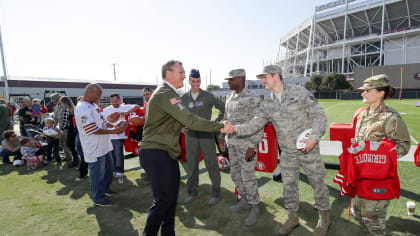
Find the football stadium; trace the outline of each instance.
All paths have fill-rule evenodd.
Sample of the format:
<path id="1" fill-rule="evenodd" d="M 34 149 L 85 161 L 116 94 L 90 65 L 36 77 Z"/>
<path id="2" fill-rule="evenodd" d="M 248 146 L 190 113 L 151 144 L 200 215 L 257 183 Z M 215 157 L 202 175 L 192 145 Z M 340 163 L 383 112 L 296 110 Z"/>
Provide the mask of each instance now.
<path id="1" fill-rule="evenodd" d="M 405 89 L 420 89 L 420 10 L 420 0 L 339 0 L 315 7 L 314 14 L 281 38 L 276 62 L 282 66 L 285 78 L 294 77 L 309 77 L 314 74 L 329 74 L 333 72 L 345 74 L 349 81 L 354 79 L 355 87 L 361 84 L 361 81 L 371 74 L 387 73 L 391 76 L 393 85 Z"/>

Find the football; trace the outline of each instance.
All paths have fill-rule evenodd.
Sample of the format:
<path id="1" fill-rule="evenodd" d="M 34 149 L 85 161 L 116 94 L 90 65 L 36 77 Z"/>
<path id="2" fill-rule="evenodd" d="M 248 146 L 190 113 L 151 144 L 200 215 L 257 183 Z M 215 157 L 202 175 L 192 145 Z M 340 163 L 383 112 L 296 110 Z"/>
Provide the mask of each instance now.
<path id="1" fill-rule="evenodd" d="M 132 117 L 128 119 L 129 122 L 136 126 L 142 126 L 144 125 L 144 121 L 145 121 L 143 117 L 143 119 L 137 116 L 133 117 Z"/>
<path id="2" fill-rule="evenodd" d="M 305 148 L 306 144 L 300 141 L 302 141 L 308 139 L 310 137 L 312 130 L 313 129 L 306 129 L 308 130 L 304 130 L 302 133 L 301 132 L 297 138 L 296 145 L 296 149 L 301 149 Z"/>
<path id="3" fill-rule="evenodd" d="M 222 171 L 228 169 L 230 167 L 230 163 L 229 159 L 228 159 L 225 157 L 221 155 L 218 155 L 217 160 L 218 160 L 219 170 Z"/>
<path id="4" fill-rule="evenodd" d="M 120 118 L 120 114 L 118 112 L 115 112 L 111 113 L 109 116 L 108 114 L 107 121 L 108 121 L 112 123 L 113 123 L 119 120 Z"/>
<path id="5" fill-rule="evenodd" d="M 45 134 L 47 136 L 57 136 L 59 135 L 57 131 L 53 129 L 48 129 L 44 131 L 43 130 L 43 134 Z"/>

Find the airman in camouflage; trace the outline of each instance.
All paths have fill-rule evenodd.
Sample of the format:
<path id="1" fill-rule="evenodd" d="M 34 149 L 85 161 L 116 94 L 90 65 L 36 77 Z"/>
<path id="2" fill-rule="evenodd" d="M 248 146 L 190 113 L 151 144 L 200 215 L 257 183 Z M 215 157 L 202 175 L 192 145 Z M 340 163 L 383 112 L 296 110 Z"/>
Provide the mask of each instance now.
<path id="1" fill-rule="evenodd" d="M 256 161 L 256 149 L 263 136 L 262 130 L 249 135 L 240 137 L 234 134 L 230 134 L 226 136 L 226 140 L 229 150 L 229 156 L 231 163 L 230 171 L 232 179 L 236 186 L 239 194 L 242 198 L 240 202 L 230 208 L 230 211 L 237 212 L 243 209 L 247 209 L 251 208 L 251 212 L 244 223 L 249 226 L 254 225 L 257 221 L 259 213 L 259 198 L 257 181 L 255 173 Z M 254 93 L 249 91 L 245 88 L 245 69 L 231 70 L 227 79 L 230 89 L 234 90 L 226 102 L 224 120 L 228 121 L 233 124 L 242 124 L 252 119 L 260 102 L 260 98 Z"/>
<path id="2" fill-rule="evenodd" d="M 288 218 L 286 222 L 280 230 L 280 234 L 287 234 L 291 233 L 293 229 L 299 225 L 299 219 L 297 215 L 299 207 L 299 193 L 298 184 L 300 167 L 303 167 L 308 177 L 310 184 L 314 191 L 315 206 L 319 211 L 319 218 L 314 235 L 325 235 L 330 223 L 329 214 L 330 205 L 329 200 L 329 192 L 324 182 L 326 172 L 324 164 L 320 154 L 318 142 L 324 134 L 327 123 L 327 118 L 325 113 L 320 105 L 313 96 L 305 88 L 294 85 L 284 85 L 282 81 L 281 68 L 277 65 L 269 65 L 264 68 L 263 73 L 257 76 L 263 83 L 267 89 L 272 91 L 260 105 L 254 118 L 246 124 L 242 124 L 235 127 L 232 131 L 236 132 L 237 136 L 249 135 L 254 133 L 263 129 L 266 123 L 270 121 L 273 123 L 282 153 L 280 160 L 280 167 L 284 188 L 285 207 L 288 209 Z M 309 139 L 303 141 L 306 145 L 303 149 L 297 150 L 296 144 L 297 136 L 307 129 L 313 129 Z"/>
<path id="3" fill-rule="evenodd" d="M 355 134 L 355 143 L 362 141 L 380 141 L 386 137 L 395 143 L 396 150 L 399 158 L 407 154 L 410 147 L 410 137 L 406 125 L 399 114 L 393 109 L 386 106 L 383 100 L 393 96 L 394 90 L 390 84 L 387 75 L 383 74 L 370 77 L 364 81 L 363 86 L 358 89 L 362 91 L 363 103 L 367 104 L 370 106 L 358 115 Z M 390 200 L 371 200 L 365 199 L 356 195 L 353 202 L 353 207 L 355 211 L 356 218 L 369 235 L 386 235 L 386 220 L 387 210 Z"/>

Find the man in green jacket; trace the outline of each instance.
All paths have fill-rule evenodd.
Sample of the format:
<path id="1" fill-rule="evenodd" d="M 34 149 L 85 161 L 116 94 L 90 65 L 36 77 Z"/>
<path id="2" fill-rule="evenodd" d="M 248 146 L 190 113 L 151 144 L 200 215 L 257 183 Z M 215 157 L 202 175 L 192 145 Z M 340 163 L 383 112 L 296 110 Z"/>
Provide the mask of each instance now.
<path id="1" fill-rule="evenodd" d="M 198 196 L 199 170 L 199 161 L 200 149 L 212 183 L 212 197 L 208 202 L 209 205 L 215 205 L 218 201 L 220 197 L 220 190 L 221 178 L 216 154 L 215 139 L 215 133 L 207 132 L 202 132 L 190 129 L 186 130 L 186 143 L 187 165 L 188 178 L 187 185 L 188 196 L 184 199 L 184 203 L 190 203 Z M 189 83 L 191 87 L 190 91 L 182 96 L 182 103 L 192 113 L 202 118 L 210 120 L 212 115 L 212 110 L 214 106 L 219 112 L 216 122 L 222 120 L 224 115 L 225 106 L 224 102 L 218 99 L 212 94 L 206 91 L 200 89 L 201 81 L 199 69 L 192 69 L 189 78 Z"/>
<path id="2" fill-rule="evenodd" d="M 175 216 L 180 177 L 178 162 L 177 160 L 180 155 L 179 135 L 183 126 L 199 131 L 216 132 L 223 128 L 223 124 L 213 121 L 206 120 L 192 114 L 182 105 L 181 99 L 175 90 L 182 87 L 185 76 L 185 72 L 181 62 L 172 60 L 162 65 L 162 72 L 163 84 L 156 89 L 149 101 L 146 111 L 146 115 L 142 141 L 141 141 L 139 154 L 141 166 L 145 169 L 146 173 L 150 180 L 154 198 L 153 204 L 149 211 L 147 220 L 143 236 L 156 235 L 161 227 L 161 235 L 175 235 Z"/>

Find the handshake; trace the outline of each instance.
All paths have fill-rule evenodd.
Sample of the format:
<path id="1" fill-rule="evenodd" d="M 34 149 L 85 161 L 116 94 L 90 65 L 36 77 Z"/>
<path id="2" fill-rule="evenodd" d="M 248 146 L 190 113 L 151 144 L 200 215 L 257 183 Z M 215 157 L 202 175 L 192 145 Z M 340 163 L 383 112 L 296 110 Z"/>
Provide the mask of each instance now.
<path id="1" fill-rule="evenodd" d="M 224 121 L 224 127 L 220 129 L 220 131 L 221 133 L 230 134 L 237 132 L 237 131 L 236 127 L 232 125 L 229 121 Z"/>

